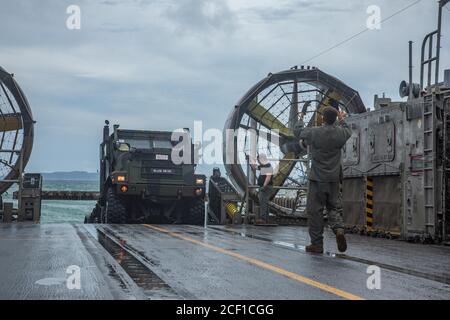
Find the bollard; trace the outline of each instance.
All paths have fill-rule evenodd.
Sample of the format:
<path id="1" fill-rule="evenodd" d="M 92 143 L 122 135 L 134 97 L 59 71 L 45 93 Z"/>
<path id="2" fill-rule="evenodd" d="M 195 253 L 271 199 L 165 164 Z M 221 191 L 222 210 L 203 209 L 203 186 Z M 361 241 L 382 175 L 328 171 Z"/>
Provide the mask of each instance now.
<path id="1" fill-rule="evenodd" d="M 11 223 L 12 221 L 12 215 L 13 207 L 13 203 L 7 202 L 6 201 L 3 205 L 3 222 L 6 223 Z"/>
<path id="2" fill-rule="evenodd" d="M 208 226 L 208 202 L 205 202 L 204 217 L 204 228 L 207 228 Z"/>

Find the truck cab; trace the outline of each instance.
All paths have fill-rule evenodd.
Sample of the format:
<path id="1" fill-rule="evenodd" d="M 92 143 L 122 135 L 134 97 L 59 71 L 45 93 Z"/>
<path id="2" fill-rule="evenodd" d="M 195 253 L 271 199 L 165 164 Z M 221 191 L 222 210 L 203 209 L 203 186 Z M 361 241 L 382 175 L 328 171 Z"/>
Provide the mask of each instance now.
<path id="1" fill-rule="evenodd" d="M 112 135 L 109 129 L 109 123 L 107 120 L 103 130 L 103 140 L 100 146 L 100 199 L 87 222 L 120 223 L 171 223 L 204 224 L 204 205 L 206 176 L 195 174 L 194 154 L 195 148 L 191 141 L 188 129 L 177 135 L 180 139 L 174 142 L 173 133 L 168 131 L 155 131 L 120 129 L 119 125 L 114 125 Z M 178 155 L 185 153 L 189 153 L 188 161 L 179 162 L 172 158 Z M 180 149 L 180 145 L 185 147 Z"/>

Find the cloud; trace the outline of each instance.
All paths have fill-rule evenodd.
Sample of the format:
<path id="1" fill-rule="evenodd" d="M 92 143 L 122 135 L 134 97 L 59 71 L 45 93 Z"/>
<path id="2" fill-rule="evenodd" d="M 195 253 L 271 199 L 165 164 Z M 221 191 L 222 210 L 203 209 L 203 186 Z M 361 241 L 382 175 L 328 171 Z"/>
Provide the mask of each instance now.
<path id="1" fill-rule="evenodd" d="M 263 22 L 266 21 L 300 19 L 310 18 L 311 17 L 317 20 L 322 18 L 323 16 L 331 13 L 335 15 L 344 12 L 349 12 L 355 7 L 355 3 L 345 1 L 336 2 L 318 0 L 314 1 L 306 0 L 296 0 L 292 1 L 281 0 L 276 2 L 271 2 L 261 5 L 261 3 L 256 3 L 241 10 L 241 14 L 246 17 L 252 19 L 252 18 Z"/>
<path id="2" fill-rule="evenodd" d="M 199 32 L 206 33 L 211 29 L 216 31 L 219 30 L 229 32 L 234 29 L 234 14 L 230 9 L 226 1 L 224 0 L 184 0 L 178 1 L 169 1 L 170 5 L 166 12 L 167 16 L 176 27 L 178 32 Z"/>

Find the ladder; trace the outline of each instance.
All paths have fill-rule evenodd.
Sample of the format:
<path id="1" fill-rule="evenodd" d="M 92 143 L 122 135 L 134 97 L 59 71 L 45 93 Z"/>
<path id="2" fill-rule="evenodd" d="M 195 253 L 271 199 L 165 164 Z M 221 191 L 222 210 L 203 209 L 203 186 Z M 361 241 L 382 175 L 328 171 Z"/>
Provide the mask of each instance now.
<path id="1" fill-rule="evenodd" d="M 436 138 L 435 101 L 435 94 L 431 94 L 424 97 L 423 120 L 423 157 L 424 161 L 423 174 L 424 200 L 425 226 L 426 234 L 434 238 L 436 235 L 436 201 L 436 161 Z"/>
<path id="2" fill-rule="evenodd" d="M 444 173 L 443 182 L 443 240 L 445 244 L 450 244 L 450 101 L 447 99 L 447 104 L 444 107 L 444 133 L 443 135 L 444 139 L 442 148 L 443 156 L 443 175 Z M 446 98 L 450 99 L 450 97 Z"/>

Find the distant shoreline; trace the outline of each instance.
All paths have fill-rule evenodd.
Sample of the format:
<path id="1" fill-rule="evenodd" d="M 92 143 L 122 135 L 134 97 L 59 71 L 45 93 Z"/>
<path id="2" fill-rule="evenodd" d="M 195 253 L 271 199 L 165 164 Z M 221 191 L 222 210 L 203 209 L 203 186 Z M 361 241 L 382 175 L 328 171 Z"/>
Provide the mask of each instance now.
<path id="1" fill-rule="evenodd" d="M 41 173 L 43 177 L 43 180 L 48 181 L 98 181 L 99 179 L 99 174 L 95 172 L 77 171 L 70 171 L 66 172 L 64 171 L 61 171 L 57 172 L 47 172 Z"/>
<path id="2" fill-rule="evenodd" d="M 42 172 L 43 180 L 48 181 L 99 181 L 99 172 L 91 172 L 85 171 L 75 170 L 73 171 L 64 171 L 46 172 Z M 213 168 L 219 167 L 223 175 L 225 175 L 226 171 L 223 165 L 213 165 L 201 164 L 196 167 L 196 174 L 204 174 L 208 177 L 212 172 Z"/>

